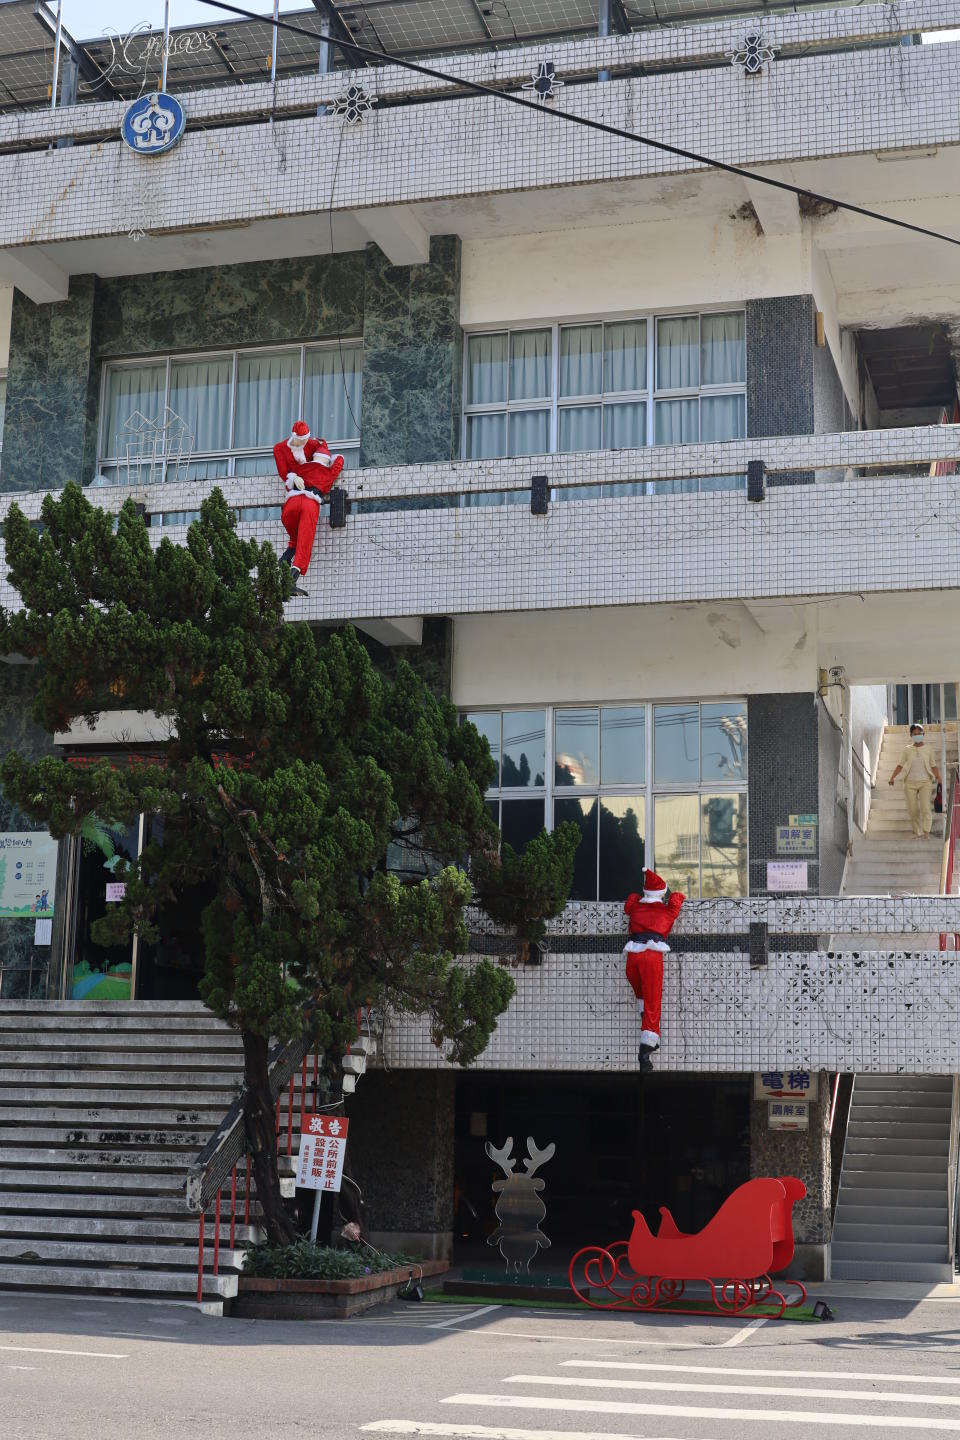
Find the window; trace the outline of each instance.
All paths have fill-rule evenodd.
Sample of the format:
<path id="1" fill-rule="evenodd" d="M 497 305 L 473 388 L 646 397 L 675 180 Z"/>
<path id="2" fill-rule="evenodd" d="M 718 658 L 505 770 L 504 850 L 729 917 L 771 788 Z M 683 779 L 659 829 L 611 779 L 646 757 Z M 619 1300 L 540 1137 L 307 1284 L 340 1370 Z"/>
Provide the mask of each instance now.
<path id="1" fill-rule="evenodd" d="M 104 368 L 98 470 L 108 484 L 131 479 L 200 479 L 269 473 L 273 469 L 272 447 L 301 415 L 308 418 L 313 433 L 325 436 L 331 449 L 344 455 L 347 469 L 358 465 L 362 351 L 358 342 L 342 345 L 295 346 L 110 364 Z M 148 428 L 137 437 L 131 428 L 141 416 L 148 426 L 162 424 L 167 409 L 177 418 L 165 439 Z M 180 432 L 185 431 L 181 453 Z"/>
<path id="2" fill-rule="evenodd" d="M 487 737 L 498 772 L 487 794 L 488 809 L 507 841 L 519 850 L 539 831 L 571 820 L 581 831 L 571 899 L 622 901 L 637 884 L 644 864 L 652 865 L 672 887 L 694 897 L 736 896 L 748 894 L 747 853 L 747 703 L 737 699 L 682 703 L 552 707 L 468 712 L 466 717 Z"/>
<path id="3" fill-rule="evenodd" d="M 626 448 L 742 438 L 746 433 L 745 315 L 740 311 L 550 326 L 467 336 L 463 452 L 467 460 L 550 452 Z M 722 489 L 743 486 L 743 476 L 669 481 L 666 489 Z M 597 490 L 586 487 L 561 492 L 562 498 L 596 497 Z M 602 491 L 635 492 L 641 487 L 620 485 Z M 473 503 L 490 503 L 502 496 L 473 497 Z"/>

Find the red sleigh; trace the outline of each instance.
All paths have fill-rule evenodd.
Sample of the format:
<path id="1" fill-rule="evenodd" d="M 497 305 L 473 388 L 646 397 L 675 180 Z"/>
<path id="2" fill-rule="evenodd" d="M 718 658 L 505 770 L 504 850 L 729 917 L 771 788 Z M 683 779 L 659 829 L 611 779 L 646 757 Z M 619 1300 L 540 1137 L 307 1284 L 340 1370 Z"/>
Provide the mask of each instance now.
<path id="1" fill-rule="evenodd" d="M 805 1287 L 797 1280 L 779 1281 L 797 1292 L 790 1298 L 774 1287 L 771 1277 L 789 1266 L 794 1254 L 792 1206 L 807 1193 L 801 1180 L 791 1177 L 754 1179 L 737 1188 L 702 1230 L 691 1236 L 680 1231 L 666 1207 L 660 1207 L 661 1221 L 657 1235 L 652 1235 L 640 1211 L 633 1211 L 634 1225 L 630 1239 L 602 1247 L 584 1247 L 572 1258 L 568 1282 L 579 1299 L 596 1309 L 663 1311 L 680 1308 L 686 1313 L 737 1315 L 758 1305 L 769 1318 L 780 1318 L 786 1309 L 802 1305 L 806 1299 Z M 709 1287 L 709 1297 L 699 1293 L 677 1305 L 690 1281 L 699 1281 Z"/>

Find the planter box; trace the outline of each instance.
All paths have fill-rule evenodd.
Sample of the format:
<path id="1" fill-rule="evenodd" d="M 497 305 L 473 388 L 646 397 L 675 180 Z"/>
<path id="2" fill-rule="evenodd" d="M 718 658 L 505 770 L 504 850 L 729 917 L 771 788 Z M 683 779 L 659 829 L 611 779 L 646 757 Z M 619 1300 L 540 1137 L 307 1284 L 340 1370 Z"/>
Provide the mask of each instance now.
<path id="1" fill-rule="evenodd" d="M 320 1318 L 344 1318 L 392 1299 L 407 1281 L 411 1269 L 424 1278 L 444 1273 L 450 1268 L 448 1262 L 425 1260 L 393 1270 L 352 1279 L 324 1280 L 280 1279 L 239 1276 L 238 1294 L 224 1310 L 235 1318 L 306 1320 Z"/>

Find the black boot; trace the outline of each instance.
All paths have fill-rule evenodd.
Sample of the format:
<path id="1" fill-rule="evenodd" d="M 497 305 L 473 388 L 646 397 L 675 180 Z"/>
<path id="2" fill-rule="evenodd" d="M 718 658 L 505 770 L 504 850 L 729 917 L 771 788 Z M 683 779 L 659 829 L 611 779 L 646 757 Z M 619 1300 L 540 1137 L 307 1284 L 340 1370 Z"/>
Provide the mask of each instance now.
<path id="1" fill-rule="evenodd" d="M 654 1067 L 650 1057 L 654 1054 L 659 1047 L 653 1047 L 642 1043 L 639 1049 L 638 1056 L 640 1071 L 642 1074 L 653 1073 Z"/>
<path id="2" fill-rule="evenodd" d="M 291 566 L 295 553 L 295 547 L 291 545 L 284 552 L 280 558 L 279 563 L 283 565 Z"/>
<path id="3" fill-rule="evenodd" d="M 291 564 L 290 569 L 294 582 L 291 596 L 307 597 L 309 593 L 298 584 L 301 577 L 301 573 L 297 567 Z"/>

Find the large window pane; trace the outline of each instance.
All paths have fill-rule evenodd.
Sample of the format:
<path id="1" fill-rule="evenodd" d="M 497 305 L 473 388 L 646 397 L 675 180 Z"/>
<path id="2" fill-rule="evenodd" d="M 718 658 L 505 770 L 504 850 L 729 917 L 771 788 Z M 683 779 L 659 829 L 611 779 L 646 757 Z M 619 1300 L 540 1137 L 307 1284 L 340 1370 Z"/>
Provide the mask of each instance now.
<path id="1" fill-rule="evenodd" d="M 646 445 L 646 404 L 642 402 L 626 402 L 604 406 L 604 446 L 608 449 L 638 448 Z"/>
<path id="2" fill-rule="evenodd" d="M 601 710 L 601 781 L 604 785 L 643 784 L 645 777 L 645 707 L 606 707 Z"/>
<path id="3" fill-rule="evenodd" d="M 655 844 L 654 867 L 671 889 L 681 891 L 685 896 L 699 898 L 700 797 L 696 794 L 680 795 L 657 795 L 654 800 Z"/>
<path id="4" fill-rule="evenodd" d="M 466 458 L 472 460 L 501 457 L 506 455 L 506 413 L 470 415 L 467 420 L 467 453 Z"/>
<path id="5" fill-rule="evenodd" d="M 192 438 L 194 452 L 228 449 L 230 442 L 230 411 L 233 365 L 231 356 L 217 356 L 188 361 L 174 361 L 171 366 L 170 407 L 185 424 Z"/>
<path id="6" fill-rule="evenodd" d="M 547 409 L 533 411 L 514 411 L 509 414 L 509 455 L 514 456 L 546 453 L 549 449 L 549 427 L 550 413 Z"/>
<path id="7" fill-rule="evenodd" d="M 511 845 L 516 852 L 522 853 L 529 841 L 536 837 L 544 829 L 544 799 L 503 799 L 501 807 L 501 833 L 503 842 Z"/>
<path id="8" fill-rule="evenodd" d="M 145 366 L 127 366 L 108 369 L 104 397 L 104 415 L 102 433 L 102 453 L 106 456 L 126 456 L 128 441 L 131 445 L 130 459 L 137 458 L 140 452 L 132 436 L 124 428 L 137 412 L 154 423 L 162 418 L 166 380 L 166 364 L 154 364 Z"/>
<path id="9" fill-rule="evenodd" d="M 636 391 L 647 389 L 647 333 L 645 320 L 609 323 L 604 327 L 604 391 L 608 393 Z"/>
<path id="10" fill-rule="evenodd" d="M 595 325 L 563 327 L 560 332 L 559 393 L 561 397 L 593 395 L 599 395 L 602 387 L 603 326 Z"/>
<path id="11" fill-rule="evenodd" d="M 748 894 L 746 798 L 743 794 L 719 794 L 701 796 L 702 837 L 701 858 L 703 898 L 739 896 Z"/>
<path id="12" fill-rule="evenodd" d="M 657 323 L 657 361 L 656 386 L 659 391 L 697 388 L 699 384 L 699 316 L 690 316 L 660 319 Z"/>
<path id="13" fill-rule="evenodd" d="M 701 319 L 701 368 L 700 383 L 705 386 L 743 383 L 745 379 L 745 318 L 742 312 L 726 314 L 704 314 Z"/>
<path id="14" fill-rule="evenodd" d="M 599 756 L 598 711 L 594 708 L 584 709 L 564 709 L 555 711 L 555 785 L 560 786 L 596 786 L 599 776 Z"/>
<path id="15" fill-rule="evenodd" d="M 342 349 L 336 348 L 307 351 L 305 357 L 304 392 L 303 411 L 313 434 L 326 438 L 332 444 L 359 437 L 359 424 L 361 393 L 362 350 L 356 346 L 346 346 Z"/>
<path id="16" fill-rule="evenodd" d="M 655 444 L 660 445 L 670 445 L 696 443 L 699 439 L 699 403 L 696 398 L 667 401 L 658 401 L 655 406 Z"/>
<path id="17" fill-rule="evenodd" d="M 645 799 L 643 795 L 609 796 L 601 799 L 599 869 L 599 900 L 624 900 L 627 894 L 642 887 L 642 874 L 645 861 Z"/>
<path id="18" fill-rule="evenodd" d="M 504 711 L 502 722 L 502 776 L 501 783 L 503 787 L 520 787 L 543 786 L 545 782 L 545 711 L 541 709 L 525 711 Z"/>
<path id="19" fill-rule="evenodd" d="M 497 766 L 497 771 L 491 782 L 492 788 L 500 785 L 499 773 L 500 757 L 500 711 L 494 712 L 471 712 L 466 715 L 466 720 L 474 725 L 481 735 L 488 739 L 491 755 Z"/>
<path id="20" fill-rule="evenodd" d="M 507 353 L 508 339 L 506 331 L 497 334 L 469 336 L 467 362 L 468 372 L 467 403 L 473 405 L 505 402 L 508 398 Z"/>
<path id="21" fill-rule="evenodd" d="M 299 417 L 300 363 L 299 352 L 241 354 L 238 361 L 235 443 L 238 448 L 250 448 L 274 444 L 291 433 L 292 426 Z"/>
<path id="22" fill-rule="evenodd" d="M 743 438 L 746 432 L 745 407 L 745 395 L 705 396 L 701 399 L 700 438 L 703 442 L 714 441 L 722 441 Z"/>
<path id="23" fill-rule="evenodd" d="M 559 410 L 559 451 L 570 452 L 600 449 L 602 444 L 601 431 L 601 406 L 589 406 L 563 407 Z"/>
<path id="24" fill-rule="evenodd" d="M 237 457 L 234 462 L 234 475 L 239 476 L 266 476 L 275 477 L 277 473 L 273 455 L 269 451 L 256 455 Z"/>
<path id="25" fill-rule="evenodd" d="M 511 401 L 545 398 L 549 398 L 551 393 L 551 356 L 552 332 L 548 329 L 513 332 L 510 338 L 510 397 Z"/>
<path id="26" fill-rule="evenodd" d="M 699 779 L 699 757 L 698 708 L 696 703 L 689 705 L 658 705 L 654 707 L 654 778 L 656 783 L 696 783 Z M 659 834 L 656 841 L 659 848 Z"/>
<path id="27" fill-rule="evenodd" d="M 745 702 L 739 701 L 708 702 L 701 705 L 701 776 L 704 781 L 747 781 L 747 711 Z"/>
<path id="28" fill-rule="evenodd" d="M 574 874 L 570 897 L 574 900 L 595 900 L 597 896 L 597 815 L 599 802 L 596 797 L 558 799 L 555 803 L 555 827 L 566 821 L 576 824 L 582 836 L 574 859 Z"/>

